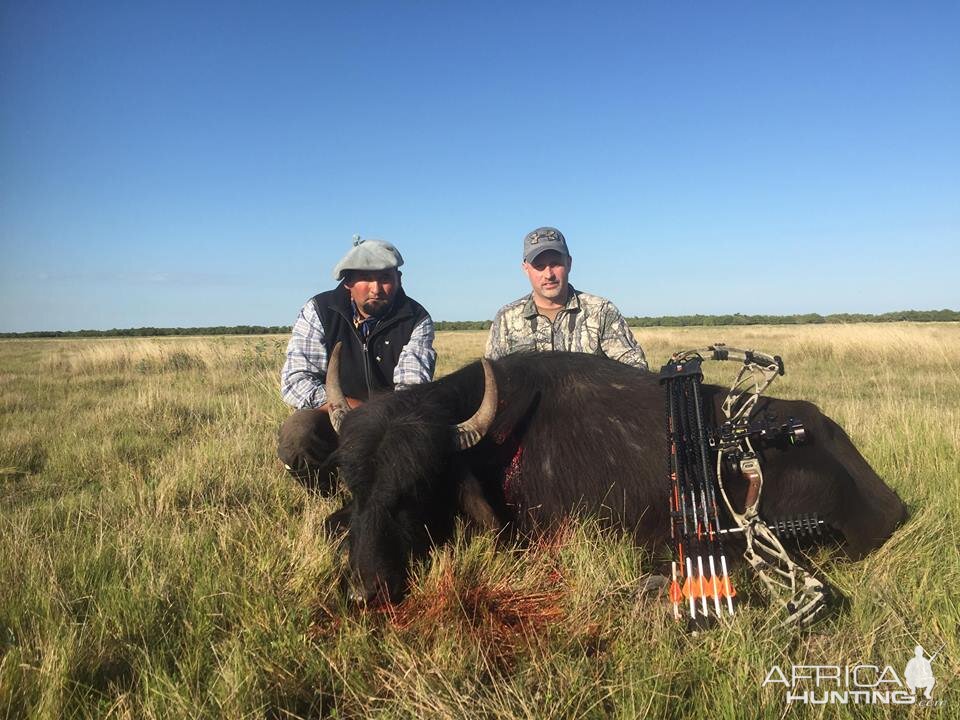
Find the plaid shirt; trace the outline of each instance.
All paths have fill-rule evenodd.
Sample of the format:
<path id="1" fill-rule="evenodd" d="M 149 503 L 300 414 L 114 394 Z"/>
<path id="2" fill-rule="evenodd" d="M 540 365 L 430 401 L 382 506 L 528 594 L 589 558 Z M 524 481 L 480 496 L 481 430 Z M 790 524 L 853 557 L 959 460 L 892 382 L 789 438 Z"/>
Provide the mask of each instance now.
<path id="1" fill-rule="evenodd" d="M 313 302 L 309 300 L 301 310 L 292 330 L 292 335 L 288 344 L 285 363 L 281 373 L 281 394 L 286 403 L 298 409 L 317 408 L 327 402 L 325 382 L 328 359 L 324 342 L 325 336 L 323 327 Z M 402 350 L 393 373 L 394 389 L 402 389 L 411 385 L 431 381 L 435 369 L 436 353 L 433 348 L 434 330 L 432 319 L 428 316 L 414 327 L 409 340 Z"/>
<path id="2" fill-rule="evenodd" d="M 578 291 L 570 285 L 570 295 L 565 307 L 559 311 L 554 321 L 539 313 L 531 294 L 500 309 L 492 323 L 484 355 L 491 359 L 497 359 L 509 354 L 521 351 L 570 351 L 604 355 L 625 364 L 644 369 L 649 369 L 643 350 L 637 343 L 619 310 L 609 301 L 601 297 Z"/>

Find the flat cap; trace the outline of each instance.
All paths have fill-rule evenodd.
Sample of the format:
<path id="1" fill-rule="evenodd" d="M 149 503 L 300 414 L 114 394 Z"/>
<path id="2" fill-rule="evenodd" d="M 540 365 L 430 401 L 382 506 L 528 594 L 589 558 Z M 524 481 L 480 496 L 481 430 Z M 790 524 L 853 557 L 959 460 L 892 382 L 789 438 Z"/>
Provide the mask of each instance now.
<path id="1" fill-rule="evenodd" d="M 396 247 L 385 241 L 374 239 L 356 239 L 351 249 L 335 266 L 333 274 L 335 280 L 339 281 L 343 279 L 344 271 L 351 270 L 362 270 L 373 271 L 391 269 L 396 269 L 403 264 L 403 259 Z"/>

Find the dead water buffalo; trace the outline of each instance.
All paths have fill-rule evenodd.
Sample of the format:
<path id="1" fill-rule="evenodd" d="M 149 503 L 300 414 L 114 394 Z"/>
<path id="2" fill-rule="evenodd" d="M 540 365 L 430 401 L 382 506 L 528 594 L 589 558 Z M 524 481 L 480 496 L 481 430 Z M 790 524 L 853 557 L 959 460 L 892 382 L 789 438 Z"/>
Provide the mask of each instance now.
<path id="1" fill-rule="evenodd" d="M 486 366 L 477 361 L 438 381 L 379 397 L 348 414 L 335 410 L 341 433 L 335 459 L 353 499 L 347 537 L 349 564 L 367 600 L 403 598 L 410 562 L 451 537 L 460 508 L 491 523 L 509 523 L 522 532 L 544 527 L 572 513 L 592 514 L 632 532 L 638 544 L 654 545 L 667 540 L 669 515 L 664 393 L 655 375 L 597 356 L 573 353 L 514 354 Z M 815 512 L 842 535 L 844 550 L 855 559 L 880 546 L 906 517 L 905 505 L 864 460 L 843 430 L 810 402 L 762 398 L 755 413 L 797 419 L 805 425 L 810 442 L 798 448 L 768 447 L 761 452 L 765 481 L 760 510 L 768 519 Z M 706 384 L 703 401 L 718 410 L 727 390 Z M 734 504 L 743 507 L 746 483 L 726 482 Z M 327 389 L 337 381 L 333 362 Z"/>

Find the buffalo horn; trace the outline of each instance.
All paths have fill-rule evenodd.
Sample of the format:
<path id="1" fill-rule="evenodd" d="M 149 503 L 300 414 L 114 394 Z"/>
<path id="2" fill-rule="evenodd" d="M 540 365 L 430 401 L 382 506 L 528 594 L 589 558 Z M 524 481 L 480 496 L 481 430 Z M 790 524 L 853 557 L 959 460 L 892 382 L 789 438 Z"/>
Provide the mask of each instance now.
<path id="1" fill-rule="evenodd" d="M 337 342 L 333 350 L 329 360 L 326 378 L 326 389 L 329 414 L 331 423 L 334 429 L 338 434 L 344 417 L 350 408 L 342 392 L 339 381 L 339 360 L 341 349 L 341 343 Z"/>
<path id="2" fill-rule="evenodd" d="M 476 445 L 487 432 L 494 418 L 498 403 L 498 395 L 496 381 L 491 365 L 485 357 L 481 361 L 484 373 L 484 395 L 479 408 L 471 418 L 455 426 L 455 445 L 458 450 L 466 450 Z"/>

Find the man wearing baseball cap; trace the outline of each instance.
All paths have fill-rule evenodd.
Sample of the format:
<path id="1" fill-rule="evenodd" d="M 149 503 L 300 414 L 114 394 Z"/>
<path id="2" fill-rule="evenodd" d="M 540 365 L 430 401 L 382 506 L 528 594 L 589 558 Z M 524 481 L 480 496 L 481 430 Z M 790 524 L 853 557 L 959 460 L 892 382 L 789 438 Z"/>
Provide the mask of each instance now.
<path id="1" fill-rule="evenodd" d="M 333 276 L 339 283 L 335 289 L 317 295 L 306 302 L 293 326 L 281 375 L 281 393 L 284 401 L 297 410 L 281 426 L 277 453 L 290 472 L 306 486 L 325 493 L 335 489 L 330 480 L 329 454 L 336 448 L 337 439 L 329 420 L 325 384 L 328 359 L 336 343 L 342 342 L 339 377 L 341 388 L 351 405 L 359 404 L 374 394 L 432 380 L 437 355 L 433 348 L 434 329 L 431 317 L 421 305 L 403 292 L 399 268 L 403 263 L 402 256 L 392 244 L 380 240 L 356 238 L 354 245 L 334 269 Z"/>
<path id="2" fill-rule="evenodd" d="M 554 227 L 541 227 L 527 234 L 524 239 L 522 269 L 530 281 L 532 293 L 498 310 L 492 324 L 485 351 L 486 358 L 496 359 L 518 351 L 542 351 L 555 350 L 601 354 L 628 365 L 648 369 L 643 351 L 637 343 L 618 309 L 607 299 L 577 290 L 567 282 L 573 261 L 563 234 Z"/>

